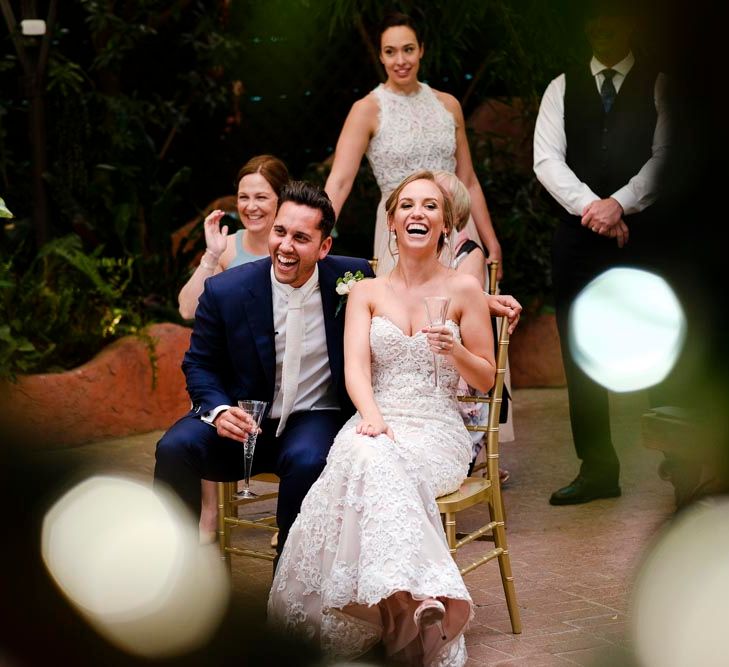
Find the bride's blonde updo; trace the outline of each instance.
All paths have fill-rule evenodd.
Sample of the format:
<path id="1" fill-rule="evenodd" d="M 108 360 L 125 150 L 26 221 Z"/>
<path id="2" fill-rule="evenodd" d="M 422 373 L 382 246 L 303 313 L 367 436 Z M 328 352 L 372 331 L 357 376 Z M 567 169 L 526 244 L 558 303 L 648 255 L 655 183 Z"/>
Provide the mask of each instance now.
<path id="1" fill-rule="evenodd" d="M 437 253 L 440 254 L 446 241 L 454 227 L 454 220 L 453 209 L 449 194 L 445 189 L 438 181 L 433 173 L 428 170 L 423 170 L 414 173 L 405 178 L 392 192 L 386 200 L 385 205 L 388 221 L 394 216 L 396 206 L 403 189 L 412 182 L 419 180 L 427 180 L 435 184 L 441 193 L 442 203 L 442 211 L 444 227 L 444 232 L 438 240 Z"/>

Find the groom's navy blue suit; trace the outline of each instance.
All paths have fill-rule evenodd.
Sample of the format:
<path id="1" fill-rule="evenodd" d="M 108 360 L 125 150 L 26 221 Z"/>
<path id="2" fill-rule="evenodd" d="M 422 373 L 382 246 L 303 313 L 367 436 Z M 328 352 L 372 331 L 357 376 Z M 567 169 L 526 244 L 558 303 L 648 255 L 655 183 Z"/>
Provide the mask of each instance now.
<path id="1" fill-rule="evenodd" d="M 242 443 L 218 436 L 215 428 L 199 418 L 220 405 L 236 405 L 239 399 L 257 399 L 273 403 L 275 386 L 276 360 L 270 258 L 230 269 L 208 279 L 198 305 L 190 345 L 182 365 L 192 403 L 191 411 L 171 427 L 157 444 L 155 480 L 165 482 L 189 505 L 196 517 L 200 513 L 201 478 L 219 481 L 239 480 L 243 475 Z M 253 466 L 254 472 L 275 472 L 280 478 L 277 518 L 280 551 L 307 491 L 322 471 L 335 434 L 354 411 L 345 388 L 343 348 L 344 310 L 334 316 L 340 298 L 336 291 L 336 279 L 348 271 L 360 271 L 371 277 L 372 272 L 366 260 L 346 257 L 328 256 L 318 262 L 320 288 L 332 385 L 341 410 L 317 410 L 291 413 L 279 438 L 275 436 L 278 420 L 265 419 L 257 441 Z"/>

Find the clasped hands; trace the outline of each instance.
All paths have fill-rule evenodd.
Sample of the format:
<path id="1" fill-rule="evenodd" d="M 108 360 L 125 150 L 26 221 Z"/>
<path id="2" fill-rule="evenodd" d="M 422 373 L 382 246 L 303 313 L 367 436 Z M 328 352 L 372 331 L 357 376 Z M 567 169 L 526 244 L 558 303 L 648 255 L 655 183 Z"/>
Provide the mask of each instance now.
<path id="1" fill-rule="evenodd" d="M 615 238 L 619 249 L 627 244 L 629 236 L 629 230 L 623 219 L 623 208 L 616 199 L 611 197 L 604 199 L 596 200 L 584 207 L 581 224 L 596 233 L 611 238 Z"/>

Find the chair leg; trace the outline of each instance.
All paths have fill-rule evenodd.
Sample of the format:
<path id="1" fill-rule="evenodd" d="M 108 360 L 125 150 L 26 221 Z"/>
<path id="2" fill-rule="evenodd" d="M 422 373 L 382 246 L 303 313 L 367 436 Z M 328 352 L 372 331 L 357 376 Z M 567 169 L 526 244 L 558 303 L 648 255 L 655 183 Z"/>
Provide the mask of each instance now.
<path id="1" fill-rule="evenodd" d="M 447 541 L 451 555 L 455 560 L 457 539 L 456 532 L 456 514 L 447 512 L 444 515 L 444 524 Z"/>
<path id="2" fill-rule="evenodd" d="M 488 506 L 492 520 L 499 522 L 493 531 L 495 547 L 503 550 L 497 557 L 504 591 L 511 622 L 513 634 L 521 634 L 522 628 L 519 608 L 517 601 L 504 525 L 502 506 L 499 499 L 494 499 Z"/>
<path id="3" fill-rule="evenodd" d="M 225 516 L 230 516 L 231 510 L 231 503 L 235 489 L 235 482 L 218 482 L 217 486 L 218 490 L 218 541 L 222 559 L 229 574 L 231 573 L 231 560 L 226 548 L 230 547 L 230 538 L 231 528 L 225 521 Z"/>

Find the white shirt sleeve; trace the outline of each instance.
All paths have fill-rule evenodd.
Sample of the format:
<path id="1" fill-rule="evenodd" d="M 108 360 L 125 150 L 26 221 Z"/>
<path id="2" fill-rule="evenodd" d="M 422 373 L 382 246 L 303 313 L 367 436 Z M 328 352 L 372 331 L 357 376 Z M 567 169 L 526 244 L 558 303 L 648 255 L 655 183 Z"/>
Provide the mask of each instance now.
<path id="1" fill-rule="evenodd" d="M 210 424 L 212 426 L 214 426 L 214 421 L 217 416 L 223 411 L 228 409 L 232 406 L 226 405 L 218 406 L 212 410 L 202 414 L 200 418 L 203 422 Z"/>
<path id="2" fill-rule="evenodd" d="M 538 180 L 566 211 L 573 215 L 581 216 L 586 205 L 600 198 L 585 183 L 581 181 L 566 163 L 567 144 L 564 123 L 564 95 L 566 83 L 563 73 L 549 84 L 542 98 L 535 126 L 534 141 L 534 170 Z"/>
<path id="3" fill-rule="evenodd" d="M 615 199 L 621 204 L 625 215 L 641 212 L 655 201 L 658 177 L 663 166 L 668 148 L 669 128 L 669 122 L 665 99 L 665 88 L 666 84 L 665 75 L 661 73 L 656 80 L 654 90 L 654 101 L 657 113 L 657 119 L 652 142 L 652 155 L 636 174 L 627 184 L 611 195 Z"/>

